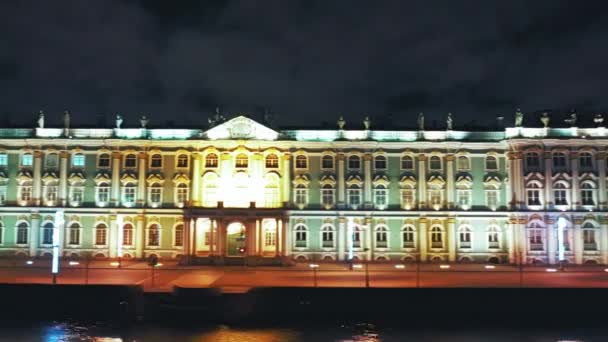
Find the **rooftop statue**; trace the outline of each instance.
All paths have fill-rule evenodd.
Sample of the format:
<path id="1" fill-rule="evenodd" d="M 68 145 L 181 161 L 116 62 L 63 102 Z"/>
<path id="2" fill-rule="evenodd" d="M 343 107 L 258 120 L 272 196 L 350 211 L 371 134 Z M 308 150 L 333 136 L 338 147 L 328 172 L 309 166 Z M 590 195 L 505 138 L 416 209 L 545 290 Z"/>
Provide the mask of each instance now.
<path id="1" fill-rule="evenodd" d="M 576 127 L 577 118 L 577 114 L 574 112 L 572 113 L 571 113 L 569 117 L 564 120 L 567 123 L 571 125 L 571 127 Z"/>
<path id="2" fill-rule="evenodd" d="M 41 110 L 40 112 L 39 110 L 38 121 L 37 119 L 38 128 L 44 128 L 45 122 L 44 112 Z"/>
<path id="3" fill-rule="evenodd" d="M 117 129 L 121 129 L 121 126 L 123 122 L 123 119 L 121 115 L 117 114 L 115 120 L 116 127 Z"/>
<path id="4" fill-rule="evenodd" d="M 141 128 L 144 129 L 148 128 L 147 127 L 147 125 L 149 121 L 146 115 L 142 115 L 140 119 Z"/>
<path id="5" fill-rule="evenodd" d="M 363 122 L 365 129 L 365 130 L 369 130 L 370 128 L 371 122 L 368 116 L 366 116 L 363 121 Z"/>
<path id="6" fill-rule="evenodd" d="M 219 107 L 216 107 L 215 114 L 210 118 L 208 118 L 209 127 L 213 127 L 217 125 L 222 122 L 226 121 L 222 114 L 221 116 Z"/>
<path id="7" fill-rule="evenodd" d="M 448 113 L 447 116 L 446 122 L 446 126 L 447 130 L 452 130 L 453 128 L 453 124 L 452 113 Z"/>
<path id="8" fill-rule="evenodd" d="M 600 113 L 596 114 L 593 120 L 598 126 L 601 126 L 604 120 L 603 114 L 598 114 Z"/>
<path id="9" fill-rule="evenodd" d="M 64 129 L 68 130 L 70 127 L 70 115 L 69 111 L 64 111 L 64 115 L 63 119 L 64 125 Z"/>
<path id="10" fill-rule="evenodd" d="M 546 112 L 544 112 L 541 117 L 540 120 L 542 123 L 544 128 L 548 128 L 549 126 L 550 121 L 550 117 L 548 113 Z"/>
<path id="11" fill-rule="evenodd" d="M 516 110 L 515 117 L 515 126 L 518 127 L 522 127 L 524 115 L 519 108 Z"/>
<path id="12" fill-rule="evenodd" d="M 424 130 L 424 115 L 423 113 L 419 113 L 417 121 L 419 130 Z"/>
<path id="13" fill-rule="evenodd" d="M 340 116 L 337 122 L 338 128 L 341 130 L 343 130 L 346 123 L 346 122 L 343 117 L 344 116 Z"/>

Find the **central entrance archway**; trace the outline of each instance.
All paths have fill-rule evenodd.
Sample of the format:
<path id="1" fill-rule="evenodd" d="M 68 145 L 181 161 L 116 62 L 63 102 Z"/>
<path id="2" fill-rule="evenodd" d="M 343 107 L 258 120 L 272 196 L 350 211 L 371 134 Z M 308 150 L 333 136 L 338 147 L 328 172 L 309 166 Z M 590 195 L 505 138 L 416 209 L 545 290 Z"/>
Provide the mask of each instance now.
<path id="1" fill-rule="evenodd" d="M 240 222 L 232 222 L 227 226 L 226 231 L 226 255 L 236 257 L 244 257 L 246 253 L 245 254 L 246 242 L 246 228 L 244 224 Z"/>

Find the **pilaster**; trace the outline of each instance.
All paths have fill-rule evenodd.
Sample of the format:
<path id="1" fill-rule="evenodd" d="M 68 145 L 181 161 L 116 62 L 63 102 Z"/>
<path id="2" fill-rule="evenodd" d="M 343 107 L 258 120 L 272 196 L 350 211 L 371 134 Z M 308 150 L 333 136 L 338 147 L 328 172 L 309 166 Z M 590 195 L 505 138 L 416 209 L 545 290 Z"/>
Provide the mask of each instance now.
<path id="1" fill-rule="evenodd" d="M 601 260 L 602 264 L 607 265 L 608 265 L 608 218 L 603 216 L 600 220 L 600 236 L 598 240 L 600 242 L 599 247 L 599 248 L 601 255 Z"/>
<path id="2" fill-rule="evenodd" d="M 420 262 L 426 262 L 427 260 L 428 243 L 427 228 L 428 219 L 423 217 L 419 219 L 419 230 L 418 234 L 419 240 L 419 244 Z"/>
<path id="3" fill-rule="evenodd" d="M 338 237 L 338 260 L 342 262 L 345 258 L 346 236 L 346 220 L 343 216 L 338 219 L 338 233 L 337 231 Z"/>
<path id="4" fill-rule="evenodd" d="M 201 172 L 202 156 L 200 152 L 194 152 L 192 155 L 192 177 L 191 202 L 191 206 L 197 206 L 195 207 L 201 206 L 201 181 L 202 176 Z"/>
<path id="5" fill-rule="evenodd" d="M 448 249 L 448 258 L 449 262 L 455 262 L 456 260 L 456 234 L 455 225 L 456 219 L 453 217 L 449 217 L 447 220 L 447 227 Z"/>
<path id="6" fill-rule="evenodd" d="M 60 151 L 60 159 L 59 192 L 59 202 L 61 206 L 66 206 L 67 202 L 67 195 L 68 191 L 67 187 L 68 159 L 69 155 L 67 151 Z"/>
<path id="7" fill-rule="evenodd" d="M 40 222 L 41 218 L 38 213 L 32 213 L 30 217 L 31 217 L 31 226 L 29 234 L 29 257 L 33 257 L 37 256 L 38 247 L 39 243 L 40 229 Z"/>
<path id="8" fill-rule="evenodd" d="M 572 151 L 570 154 L 571 167 L 572 177 L 572 187 L 571 197 L 572 201 L 571 202 L 572 210 L 577 210 L 580 206 L 580 200 L 579 177 L 578 153 Z"/>
<path id="9" fill-rule="evenodd" d="M 118 230 L 123 228 L 122 227 L 118 227 L 117 216 L 118 215 L 112 214 L 114 215 L 110 215 L 109 238 L 109 257 L 111 258 L 115 258 L 117 257 L 118 235 Z"/>
<path id="10" fill-rule="evenodd" d="M 291 172 L 291 156 L 289 153 L 285 153 L 282 157 L 283 164 L 282 166 L 283 170 L 282 181 L 282 201 L 284 204 L 284 206 L 289 206 L 290 200 L 290 196 L 291 190 L 290 192 Z"/>
<path id="11" fill-rule="evenodd" d="M 345 207 L 345 156 L 343 153 L 339 153 L 336 155 L 337 165 L 338 186 L 337 191 L 337 208 L 340 209 Z"/>
<path id="12" fill-rule="evenodd" d="M 556 264 L 557 241 L 556 232 L 556 228 L 553 223 L 553 221 L 547 218 L 546 220 L 547 224 L 547 242 L 548 264 Z"/>
<path id="13" fill-rule="evenodd" d="M 544 160 L 545 182 L 544 189 L 545 187 L 544 205 L 546 210 L 551 210 L 555 202 L 552 190 L 552 156 L 551 152 L 546 151 L 548 152 L 544 152 Z"/>
<path id="14" fill-rule="evenodd" d="M 598 171 L 598 181 L 599 187 L 598 185 L 599 191 L 598 198 L 599 206 L 600 210 L 607 210 L 606 195 L 606 151 L 601 151 L 596 154 L 596 163 Z"/>
<path id="15" fill-rule="evenodd" d="M 423 153 L 418 156 L 418 201 L 419 199 L 418 208 L 419 210 L 423 210 L 427 208 L 426 201 L 427 194 L 426 191 L 426 164 L 427 158 Z"/>
<path id="16" fill-rule="evenodd" d="M 120 175 L 121 157 L 121 153 L 116 151 L 112 153 L 112 195 L 111 202 L 112 200 L 112 205 L 116 207 L 120 205 L 121 200 L 120 199 Z"/>
<path id="17" fill-rule="evenodd" d="M 143 215 L 137 215 L 136 220 L 135 242 L 136 246 L 136 258 L 143 258 L 143 254 L 145 238 L 145 216 Z"/>
<path id="18" fill-rule="evenodd" d="M 371 165 L 372 155 L 368 153 L 363 155 L 364 177 L 364 208 L 373 208 L 372 197 L 372 184 Z"/>
<path id="19" fill-rule="evenodd" d="M 34 151 L 33 154 L 34 159 L 33 162 L 34 163 L 33 168 L 33 201 L 35 206 L 40 206 L 41 202 L 41 198 L 42 186 L 41 182 L 42 170 L 42 151 Z"/>
<path id="20" fill-rule="evenodd" d="M 454 170 L 454 154 L 449 154 L 445 156 L 446 162 L 446 179 L 447 177 L 446 191 L 447 205 L 448 209 L 453 209 L 455 201 Z"/>
<path id="21" fill-rule="evenodd" d="M 372 236 L 374 233 L 372 225 L 372 221 L 371 218 L 367 217 L 366 219 L 365 217 L 365 227 L 366 239 L 365 244 L 367 248 L 366 255 L 366 260 L 369 261 L 373 260 L 373 249 L 374 249 Z"/>
<path id="22" fill-rule="evenodd" d="M 573 246 L 575 264 L 579 265 L 583 263 L 583 254 L 584 244 L 582 235 L 582 231 L 581 227 L 582 219 L 578 218 L 574 218 L 574 223 Z"/>
<path id="23" fill-rule="evenodd" d="M 137 194 L 136 205 L 139 207 L 144 207 L 146 202 L 146 172 L 147 156 L 145 152 L 140 152 L 138 155 L 138 177 Z"/>

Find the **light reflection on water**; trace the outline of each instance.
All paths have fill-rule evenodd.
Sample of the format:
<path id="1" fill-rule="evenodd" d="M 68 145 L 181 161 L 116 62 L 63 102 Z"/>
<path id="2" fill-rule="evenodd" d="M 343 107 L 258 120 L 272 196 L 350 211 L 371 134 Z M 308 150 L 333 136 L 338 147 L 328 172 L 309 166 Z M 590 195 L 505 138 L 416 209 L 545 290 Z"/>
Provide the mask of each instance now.
<path id="1" fill-rule="evenodd" d="M 7 341 L 27 342 L 32 341 L 57 342 L 87 341 L 102 342 L 131 342 L 135 341 L 154 342 L 166 341 L 209 342 L 262 342 L 351 341 L 380 341 L 385 342 L 400 341 L 434 342 L 438 341 L 463 342 L 476 342 L 487 341 L 500 342 L 515 341 L 554 342 L 566 340 L 571 341 L 608 341 L 608 332 L 575 332 L 565 333 L 560 331 L 526 332 L 475 329 L 447 331 L 425 330 L 410 330 L 405 327 L 391 328 L 386 327 L 376 330 L 379 339 L 359 340 L 362 334 L 358 326 L 331 325 L 319 326 L 261 327 L 234 327 L 222 325 L 203 328 L 189 327 L 183 328 L 154 325 L 139 326 L 128 329 L 124 329 L 102 323 L 92 324 L 81 324 L 70 322 L 51 322 L 25 327 L 0 327 L 0 342 Z"/>

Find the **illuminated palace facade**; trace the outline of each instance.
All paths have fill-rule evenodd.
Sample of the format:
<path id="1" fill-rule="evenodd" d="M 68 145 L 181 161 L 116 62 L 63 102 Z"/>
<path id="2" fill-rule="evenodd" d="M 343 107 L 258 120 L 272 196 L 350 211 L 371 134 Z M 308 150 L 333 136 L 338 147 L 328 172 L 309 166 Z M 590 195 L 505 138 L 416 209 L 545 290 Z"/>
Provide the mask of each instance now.
<path id="1" fill-rule="evenodd" d="M 572 263 L 608 263 L 608 227 L 606 194 L 606 131 L 602 128 L 532 128 L 514 127 L 492 132 L 438 131 L 394 131 L 344 128 L 313 130 L 274 130 L 241 115 L 207 129 L 156 129 L 134 128 L 96 129 L 64 128 L 0 129 L 0 253 L 4 256 L 44 257 L 52 253 L 53 229 L 59 229 L 59 252 L 63 257 L 124 258 L 146 258 L 177 259 L 193 263 L 219 263 L 238 260 L 265 263 L 296 261 L 345 261 L 349 260 L 446 262 L 555 263 L 562 259 Z"/>

